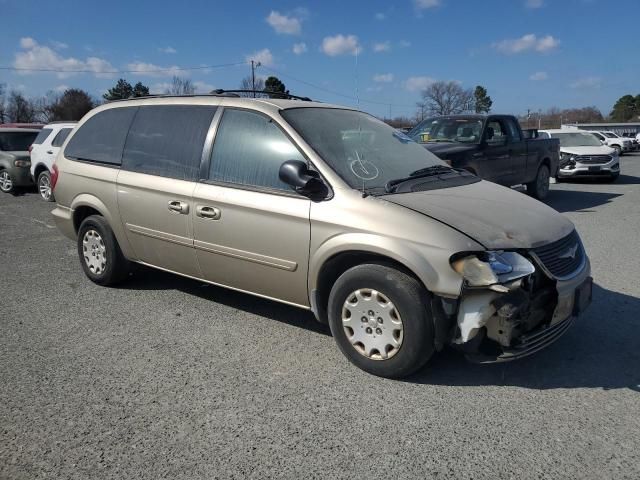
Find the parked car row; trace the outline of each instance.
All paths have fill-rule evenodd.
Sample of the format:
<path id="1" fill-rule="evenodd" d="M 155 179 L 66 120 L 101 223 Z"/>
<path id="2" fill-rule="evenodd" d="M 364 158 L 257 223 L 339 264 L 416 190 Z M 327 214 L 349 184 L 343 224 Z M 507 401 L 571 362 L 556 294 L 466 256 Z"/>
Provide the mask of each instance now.
<path id="1" fill-rule="evenodd" d="M 19 188 L 30 187 L 35 183 L 42 198 L 47 201 L 54 201 L 51 185 L 51 173 L 53 169 L 53 163 L 60 148 L 76 124 L 76 122 L 56 122 L 46 125 L 37 125 L 35 129 L 33 124 L 4 124 L 0 130 L 0 190 L 8 194 Z"/>

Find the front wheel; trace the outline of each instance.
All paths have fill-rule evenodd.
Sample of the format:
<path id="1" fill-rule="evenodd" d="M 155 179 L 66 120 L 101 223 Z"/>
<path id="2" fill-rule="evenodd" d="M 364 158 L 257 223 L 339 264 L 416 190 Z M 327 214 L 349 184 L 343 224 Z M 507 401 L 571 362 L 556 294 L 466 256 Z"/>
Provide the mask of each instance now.
<path id="1" fill-rule="evenodd" d="M 363 370 L 378 376 L 390 378 L 399 378 L 409 375 L 424 365 L 434 352 L 434 333 L 429 294 L 416 279 L 399 270 L 380 264 L 364 264 L 349 269 L 338 278 L 331 291 L 328 304 L 329 324 L 333 335 L 340 349 L 349 361 Z"/>
<path id="2" fill-rule="evenodd" d="M 97 284 L 105 286 L 114 285 L 124 280 L 128 275 L 130 268 L 130 262 L 123 256 L 114 234 L 104 217 L 97 215 L 92 215 L 83 220 L 78 231 L 77 247 L 82 267 L 87 277 Z"/>
<path id="3" fill-rule="evenodd" d="M 540 166 L 535 179 L 533 182 L 527 184 L 527 192 L 533 197 L 537 199 L 542 200 L 546 198 L 548 194 L 550 186 L 550 176 L 549 167 L 544 164 Z"/>
<path id="4" fill-rule="evenodd" d="M 45 170 L 38 175 L 37 182 L 38 190 L 42 199 L 46 201 L 51 202 L 55 201 L 51 185 L 51 177 L 49 172 Z"/>
<path id="5" fill-rule="evenodd" d="M 0 170 L 0 190 L 5 193 L 11 193 L 15 190 L 14 182 L 13 178 L 9 171 L 5 170 Z"/>

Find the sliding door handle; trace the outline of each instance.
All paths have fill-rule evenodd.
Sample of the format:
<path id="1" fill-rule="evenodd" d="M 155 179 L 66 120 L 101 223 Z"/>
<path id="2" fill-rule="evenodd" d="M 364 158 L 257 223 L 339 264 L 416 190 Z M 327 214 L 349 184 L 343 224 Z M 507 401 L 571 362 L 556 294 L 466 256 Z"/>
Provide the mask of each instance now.
<path id="1" fill-rule="evenodd" d="M 187 214 L 189 211 L 189 206 L 187 203 L 178 201 L 171 201 L 169 202 L 168 203 L 168 208 L 170 211 L 179 213 L 183 214 Z"/>

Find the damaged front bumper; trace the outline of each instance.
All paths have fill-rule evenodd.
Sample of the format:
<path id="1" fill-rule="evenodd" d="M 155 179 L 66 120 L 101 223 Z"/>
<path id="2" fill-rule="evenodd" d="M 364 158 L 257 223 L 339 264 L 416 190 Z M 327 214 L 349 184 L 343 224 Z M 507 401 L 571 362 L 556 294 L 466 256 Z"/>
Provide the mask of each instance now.
<path id="1" fill-rule="evenodd" d="M 481 363 L 489 363 L 511 361 L 533 354 L 546 347 L 562 336 L 574 321 L 591 302 L 592 280 L 590 276 L 590 264 L 585 254 L 585 260 L 578 272 L 569 278 L 555 279 L 543 272 L 543 269 L 536 265 L 536 272 L 530 276 L 505 285 L 509 291 L 501 292 L 488 289 L 468 289 L 464 290 L 457 308 L 455 333 L 452 345 L 463 352 L 470 361 Z"/>

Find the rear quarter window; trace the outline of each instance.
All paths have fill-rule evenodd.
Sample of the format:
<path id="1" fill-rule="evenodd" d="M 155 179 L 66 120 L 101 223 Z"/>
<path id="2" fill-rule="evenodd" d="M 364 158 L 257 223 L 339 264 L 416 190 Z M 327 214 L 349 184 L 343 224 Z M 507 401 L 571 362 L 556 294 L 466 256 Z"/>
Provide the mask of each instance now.
<path id="1" fill-rule="evenodd" d="M 54 138 L 52 142 L 52 146 L 55 147 L 60 147 L 64 142 L 68 136 L 72 129 L 73 128 L 62 128 Z"/>
<path id="2" fill-rule="evenodd" d="M 33 145 L 37 145 L 42 144 L 51 133 L 54 129 L 43 128 L 38 134 L 33 143 Z"/>
<path id="3" fill-rule="evenodd" d="M 68 158 L 105 164 L 120 165 L 122 161 L 122 154 L 129 127 L 139 107 L 120 107 L 102 111 L 94 115 L 81 125 L 70 140 L 65 149 L 64 155 Z"/>

